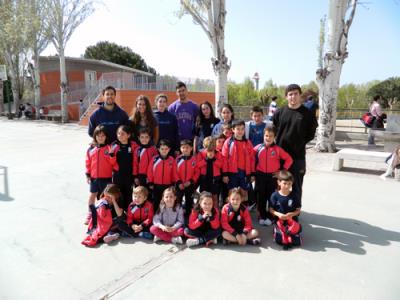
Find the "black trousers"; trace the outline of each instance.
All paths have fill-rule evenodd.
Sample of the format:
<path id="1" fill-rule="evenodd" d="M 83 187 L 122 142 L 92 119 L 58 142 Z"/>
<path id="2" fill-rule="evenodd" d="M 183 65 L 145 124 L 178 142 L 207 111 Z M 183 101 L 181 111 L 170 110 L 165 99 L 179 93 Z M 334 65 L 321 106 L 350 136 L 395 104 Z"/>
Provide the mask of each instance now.
<path id="1" fill-rule="evenodd" d="M 272 194 L 276 190 L 277 186 L 277 182 L 276 178 L 274 178 L 272 174 L 258 172 L 256 175 L 256 189 L 258 196 L 257 203 L 257 207 L 260 219 L 272 218 L 271 214 L 268 211 L 266 206 L 269 201 Z"/>
<path id="2" fill-rule="evenodd" d="M 136 233 L 125 221 L 125 216 L 120 216 L 122 217 L 117 217 L 116 222 L 120 231 L 125 233 L 131 236 L 132 237 L 138 237 L 140 233 Z M 149 227 L 144 227 L 143 225 L 143 232 L 149 232 Z M 138 223 L 137 225 L 139 225 Z"/>
<path id="3" fill-rule="evenodd" d="M 184 232 L 187 237 L 190 238 L 198 238 L 200 243 L 200 244 L 204 244 L 211 240 L 212 240 L 219 237 L 221 234 L 221 230 L 220 228 L 216 229 L 213 229 L 211 228 L 205 231 L 201 230 L 192 230 L 189 228 L 185 228 Z"/>
<path id="4" fill-rule="evenodd" d="M 118 185 L 119 189 L 120 187 L 121 195 L 122 195 L 120 199 L 119 204 L 122 209 L 126 211 L 129 205 L 132 200 L 133 180 L 133 176 L 132 175 L 128 175 L 124 176 L 125 175 L 121 174 L 116 173 L 118 174 L 113 174 L 113 183 Z"/>
<path id="5" fill-rule="evenodd" d="M 289 170 L 293 176 L 294 179 L 292 191 L 293 197 L 298 200 L 298 201 L 301 206 L 302 200 L 302 191 L 303 179 L 306 172 L 306 163 L 305 159 L 298 159 L 294 160 L 292 165 L 290 169 Z"/>
<path id="6" fill-rule="evenodd" d="M 191 185 L 185 188 L 183 189 L 185 190 L 180 190 L 178 186 L 177 189 L 177 199 L 182 203 L 183 196 L 185 199 L 183 207 L 185 211 L 185 217 L 187 220 L 189 216 L 193 207 L 193 198 L 192 196 L 195 190 L 195 187 L 192 183 Z"/>

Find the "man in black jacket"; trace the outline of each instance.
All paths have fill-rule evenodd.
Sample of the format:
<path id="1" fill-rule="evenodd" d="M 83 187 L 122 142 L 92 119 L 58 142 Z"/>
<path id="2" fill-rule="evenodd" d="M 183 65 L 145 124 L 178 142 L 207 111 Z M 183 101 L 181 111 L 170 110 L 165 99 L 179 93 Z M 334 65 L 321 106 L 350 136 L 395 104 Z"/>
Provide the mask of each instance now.
<path id="1" fill-rule="evenodd" d="M 306 170 L 305 150 L 306 144 L 314 138 L 316 129 L 318 125 L 315 114 L 311 113 L 307 108 L 302 105 L 300 96 L 301 94 L 301 89 L 299 85 L 295 84 L 291 84 L 286 87 L 285 96 L 288 102 L 288 105 L 281 108 L 273 115 L 273 123 L 277 130 L 276 143 L 290 154 L 293 159 L 293 164 L 289 170 L 292 174 L 294 178 L 293 189 L 293 196 L 296 197 L 301 205 L 303 178 L 305 174 Z"/>

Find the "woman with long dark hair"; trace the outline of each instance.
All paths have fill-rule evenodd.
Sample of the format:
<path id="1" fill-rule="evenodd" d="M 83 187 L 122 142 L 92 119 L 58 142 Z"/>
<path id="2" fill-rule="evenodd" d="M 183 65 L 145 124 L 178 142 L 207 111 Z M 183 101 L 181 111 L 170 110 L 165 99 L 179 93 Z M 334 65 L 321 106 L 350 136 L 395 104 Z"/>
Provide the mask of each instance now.
<path id="1" fill-rule="evenodd" d="M 213 108 L 211 104 L 207 101 L 200 105 L 200 110 L 199 114 L 196 119 L 195 128 L 194 148 L 194 152 L 200 151 L 203 147 L 203 141 L 205 137 L 211 136 L 214 126 L 219 123 L 219 119 L 215 117 Z"/>
<path id="2" fill-rule="evenodd" d="M 134 137 L 137 141 L 139 129 L 146 127 L 150 129 L 151 134 L 151 138 L 154 144 L 158 144 L 159 132 L 158 124 L 154 116 L 150 103 L 149 99 L 144 95 L 140 95 L 136 100 L 136 104 L 132 111 L 132 114 L 130 118 L 132 131 Z"/>

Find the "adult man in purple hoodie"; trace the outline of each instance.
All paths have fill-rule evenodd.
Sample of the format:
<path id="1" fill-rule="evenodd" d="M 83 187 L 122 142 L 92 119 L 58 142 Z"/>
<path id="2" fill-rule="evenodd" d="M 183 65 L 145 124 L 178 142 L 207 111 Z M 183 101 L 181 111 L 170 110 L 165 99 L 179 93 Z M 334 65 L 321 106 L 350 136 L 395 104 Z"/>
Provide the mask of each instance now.
<path id="1" fill-rule="evenodd" d="M 176 92 L 179 98 L 168 107 L 169 112 L 176 116 L 178 125 L 178 136 L 179 142 L 185 139 L 193 140 L 194 136 L 194 125 L 196 121 L 196 118 L 199 112 L 199 107 L 192 101 L 187 97 L 188 93 L 185 83 L 179 81 L 176 85 Z"/>

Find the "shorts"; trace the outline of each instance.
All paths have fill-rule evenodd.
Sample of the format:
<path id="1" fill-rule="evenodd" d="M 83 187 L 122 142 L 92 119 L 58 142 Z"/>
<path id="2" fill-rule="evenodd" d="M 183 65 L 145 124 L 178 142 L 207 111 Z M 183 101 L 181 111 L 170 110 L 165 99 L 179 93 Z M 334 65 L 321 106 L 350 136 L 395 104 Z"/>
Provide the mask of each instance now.
<path id="1" fill-rule="evenodd" d="M 101 194 L 104 190 L 107 185 L 107 184 L 112 183 L 112 178 L 91 178 L 90 185 L 90 192 L 92 193 L 96 193 Z"/>
<path id="2" fill-rule="evenodd" d="M 240 168 L 237 173 L 229 175 L 228 189 L 230 190 L 234 188 L 239 187 L 243 189 L 244 190 L 248 190 L 248 186 L 246 180 L 246 175 L 244 170 L 240 170 Z"/>

